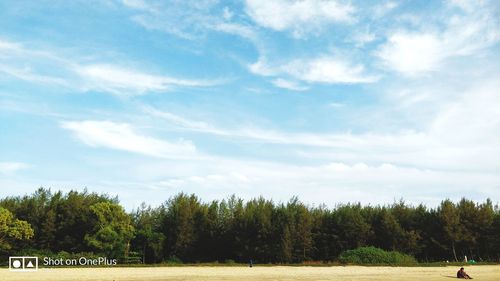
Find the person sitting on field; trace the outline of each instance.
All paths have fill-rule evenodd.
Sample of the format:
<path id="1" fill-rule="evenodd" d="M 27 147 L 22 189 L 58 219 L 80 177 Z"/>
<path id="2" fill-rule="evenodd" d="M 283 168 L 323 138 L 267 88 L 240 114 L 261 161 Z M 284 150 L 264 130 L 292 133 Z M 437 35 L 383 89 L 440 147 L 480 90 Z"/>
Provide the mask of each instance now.
<path id="1" fill-rule="evenodd" d="M 457 273 L 457 278 L 464 279 L 472 279 L 464 270 L 463 266 Z"/>

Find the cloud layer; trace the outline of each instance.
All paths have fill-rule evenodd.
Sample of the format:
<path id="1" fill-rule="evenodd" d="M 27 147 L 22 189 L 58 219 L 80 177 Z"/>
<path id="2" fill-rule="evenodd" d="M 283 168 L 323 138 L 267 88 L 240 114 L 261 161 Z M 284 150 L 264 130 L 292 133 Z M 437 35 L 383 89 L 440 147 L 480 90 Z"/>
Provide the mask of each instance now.
<path id="1" fill-rule="evenodd" d="M 402 197 L 411 202 L 436 204 L 443 198 L 469 197 L 479 199 L 500 198 L 500 112 L 500 63 L 500 6 L 497 1 L 467 1 L 455 0 L 418 3 L 410 1 L 276 0 L 270 1 L 250 0 L 241 2 L 208 0 L 199 1 L 119 0 L 94 3 L 76 2 L 48 7 L 41 2 L 27 6 L 12 0 L 0 11 L 0 60 L 0 185 L 10 187 L 0 190 L 0 195 L 23 194 L 42 184 L 56 189 L 87 186 L 96 190 L 116 193 L 131 206 L 143 201 L 160 203 L 175 192 L 194 192 L 207 199 L 218 198 L 234 194 L 247 198 L 262 195 L 280 200 L 296 195 L 311 203 L 334 203 L 361 200 L 367 203 L 387 203 Z"/>

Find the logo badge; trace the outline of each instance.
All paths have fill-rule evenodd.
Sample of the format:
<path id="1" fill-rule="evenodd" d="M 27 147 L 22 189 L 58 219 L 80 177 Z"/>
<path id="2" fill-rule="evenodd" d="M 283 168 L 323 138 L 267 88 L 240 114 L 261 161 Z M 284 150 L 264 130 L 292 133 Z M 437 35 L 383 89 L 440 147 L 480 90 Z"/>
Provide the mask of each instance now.
<path id="1" fill-rule="evenodd" d="M 11 271 L 26 272 L 33 271 L 37 271 L 38 269 L 38 257 L 9 257 L 9 270 Z"/>

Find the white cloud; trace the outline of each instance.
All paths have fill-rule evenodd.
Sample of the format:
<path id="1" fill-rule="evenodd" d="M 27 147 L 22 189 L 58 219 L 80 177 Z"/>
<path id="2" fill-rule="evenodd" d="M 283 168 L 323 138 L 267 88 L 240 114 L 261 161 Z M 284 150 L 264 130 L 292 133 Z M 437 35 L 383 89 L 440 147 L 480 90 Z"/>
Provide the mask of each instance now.
<path id="1" fill-rule="evenodd" d="M 359 64 L 353 64 L 344 59 L 333 56 L 324 56 L 311 59 L 294 59 L 287 63 L 274 66 L 267 63 L 265 59 L 261 58 L 256 62 L 248 67 L 253 73 L 265 76 L 272 76 L 287 75 L 297 80 L 304 81 L 310 83 L 343 84 L 366 83 L 370 83 L 378 81 L 379 77 L 367 74 L 363 65 Z"/>
<path id="2" fill-rule="evenodd" d="M 231 23 L 226 22 L 222 23 L 218 23 L 210 27 L 214 30 L 240 36 L 249 40 L 255 44 L 260 44 L 260 42 L 257 34 L 253 28 L 249 26 L 235 23 Z"/>
<path id="3" fill-rule="evenodd" d="M 279 67 L 274 67 L 274 68 L 269 64 L 265 58 L 261 57 L 254 63 L 247 66 L 252 73 L 264 76 L 274 76 L 278 74 L 279 72 Z"/>
<path id="4" fill-rule="evenodd" d="M 424 133 L 408 132 L 399 134 L 389 135 L 372 134 L 368 133 L 355 135 L 350 133 L 338 134 L 290 133 L 281 131 L 265 129 L 257 127 L 243 126 L 233 129 L 223 128 L 204 122 L 188 119 L 169 112 L 165 112 L 149 107 L 143 110 L 152 116 L 160 118 L 181 129 L 233 138 L 240 138 L 250 141 L 255 141 L 273 144 L 292 145 L 342 149 L 347 149 L 361 155 L 371 150 L 375 151 L 384 150 L 393 150 L 398 153 L 406 149 L 412 150 L 416 147 L 425 146 L 428 142 L 427 137 Z M 335 104 L 337 107 L 342 105 Z"/>
<path id="5" fill-rule="evenodd" d="M 228 7 L 224 7 L 223 10 L 223 18 L 227 21 L 231 20 L 234 15 L 234 14 Z"/>
<path id="6" fill-rule="evenodd" d="M 313 0 L 301 1 L 279 0 L 246 0 L 246 11 L 251 18 L 258 24 L 264 27 L 279 31 L 292 30 L 295 35 L 299 36 L 303 35 L 305 31 L 319 29 L 323 27 L 323 25 L 333 23 L 349 23 L 354 21 L 354 15 L 355 9 L 351 4 L 340 1 L 330 0 Z"/>
<path id="7" fill-rule="evenodd" d="M 480 7 L 483 1 L 479 1 L 461 0 L 448 0 L 448 3 L 452 6 L 456 6 L 464 10 L 465 11 L 470 12 L 474 10 L 479 5 Z"/>
<path id="8" fill-rule="evenodd" d="M 79 66 L 74 69 L 85 81 L 85 87 L 92 89 L 96 89 L 121 95 L 138 94 L 142 94 L 154 91 L 160 92 L 169 90 L 173 87 L 183 86 L 192 87 L 200 87 L 213 85 L 215 82 L 196 80 L 177 79 L 167 76 L 150 74 L 139 71 L 106 64 L 93 64 L 95 65 Z"/>
<path id="9" fill-rule="evenodd" d="M 144 112 L 152 116 L 161 118 L 161 119 L 166 120 L 171 124 L 183 129 L 219 135 L 228 135 L 233 134 L 229 131 L 223 130 L 213 126 L 205 122 L 194 120 L 188 119 L 172 113 L 158 110 L 152 107 L 143 107 Z"/>
<path id="10" fill-rule="evenodd" d="M 381 59 L 382 63 L 390 69 L 401 73 L 407 75 L 413 76 L 428 72 L 439 71 L 444 63 L 452 58 L 475 55 L 481 55 L 481 51 L 497 43 L 500 39 L 500 25 L 498 19 L 495 15 L 494 9 L 490 9 L 486 6 L 479 5 L 475 10 L 467 10 L 464 15 L 447 15 L 443 21 L 444 29 L 440 29 L 436 27 L 423 30 L 400 30 L 390 33 L 386 42 L 376 51 L 376 55 Z"/>
<path id="11" fill-rule="evenodd" d="M 26 169 L 30 167 L 28 164 L 19 162 L 0 162 L 0 174 L 7 175 L 11 175 L 21 170 Z"/>
<path id="12" fill-rule="evenodd" d="M 48 75 L 41 74 L 35 73 L 32 69 L 28 68 L 24 68 L 12 67 L 8 65 L 4 65 L 0 64 L 0 72 L 24 81 L 33 83 L 48 84 L 63 86 L 69 86 L 65 79 Z"/>
<path id="13" fill-rule="evenodd" d="M 283 69 L 293 77 L 309 82 L 332 83 L 369 83 L 377 81 L 379 77 L 367 75 L 366 76 L 364 66 L 360 64 L 352 64 L 344 60 L 331 57 L 321 57 L 311 60 L 295 60 L 282 67 Z"/>
<path id="14" fill-rule="evenodd" d="M 0 40 L 0 73 L 4 73 L 10 76 L 30 83 L 45 84 L 69 88 L 79 91 L 97 90 L 123 96 L 139 95 L 148 93 L 169 91 L 179 87 L 208 87 L 222 83 L 221 80 L 182 79 L 160 74 L 154 74 L 131 68 L 109 63 L 96 62 L 88 63 L 68 59 L 55 53 L 26 47 L 18 43 Z"/>
<path id="15" fill-rule="evenodd" d="M 293 81 L 279 78 L 272 81 L 273 85 L 274 85 L 277 87 L 286 89 L 294 91 L 304 91 L 308 89 L 308 87 L 303 86 Z"/>
<path id="16" fill-rule="evenodd" d="M 496 171 L 500 170 L 500 164 L 497 155 L 500 155 L 500 110 L 500 97 L 497 92 L 500 87 L 500 79 L 497 78 L 492 81 L 481 81 L 481 85 L 477 85 L 466 90 L 460 98 L 448 103 L 433 121 L 429 129 L 429 133 L 441 143 L 444 151 L 448 152 L 451 155 L 445 155 L 449 160 L 464 166 L 468 165 L 472 168 L 486 170 Z"/>
<path id="17" fill-rule="evenodd" d="M 405 74 L 412 75 L 427 71 L 437 70 L 438 63 L 446 56 L 445 51 L 439 38 L 435 34 L 417 33 L 409 34 L 405 32 L 398 32 L 390 37 L 387 43 L 382 47 L 378 53 L 378 56 L 391 68 L 397 71 Z"/>
<path id="18" fill-rule="evenodd" d="M 22 49 L 22 46 L 16 43 L 0 39 L 0 52 L 1 50 L 2 52 L 7 51 L 18 50 Z M 1 55 L 5 55 L 1 53 L 1 51 L 0 54 Z"/>
<path id="19" fill-rule="evenodd" d="M 136 132 L 131 125 L 124 123 L 118 123 L 107 121 L 88 121 L 69 121 L 60 123 L 62 128 L 72 131 L 78 140 L 89 146 L 96 147 L 102 147 L 132 152 L 160 158 L 187 158 L 195 156 L 196 152 L 196 148 L 190 141 L 182 140 L 175 142 L 171 142 L 147 136 L 144 136 Z"/>
<path id="20" fill-rule="evenodd" d="M 380 203 L 384 204 L 402 198 L 412 203 L 421 203 L 436 204 L 445 197 L 457 199 L 469 192 L 471 197 L 482 200 L 488 197 L 498 198 L 499 174 L 477 173 L 469 173 L 461 171 L 451 172 L 407 167 L 386 163 L 372 165 L 361 162 L 346 163 L 342 162 L 330 162 L 318 165 L 303 165 L 288 163 L 253 162 L 218 158 L 219 159 L 192 163 L 177 163 L 177 166 L 186 166 L 183 172 L 171 171 L 164 168 L 171 166 L 167 163 L 160 163 L 143 167 L 136 174 L 141 174 L 144 169 L 157 174 L 151 177 L 147 184 L 142 183 L 141 195 L 146 194 L 151 190 L 156 196 L 150 200 L 158 200 L 158 194 L 173 194 L 180 192 L 196 193 L 205 200 L 218 199 L 229 196 L 237 190 L 237 196 L 247 199 L 261 195 L 279 201 L 285 201 L 294 196 L 298 196 L 304 201 L 314 203 L 325 203 L 332 206 L 336 203 L 358 201 L 375 204 Z M 209 165 L 215 161 L 218 165 Z"/>
<path id="21" fill-rule="evenodd" d="M 255 29 L 251 25 L 238 22 L 234 20 L 236 12 L 225 6 L 221 11 L 217 0 L 187 1 L 178 1 L 170 2 L 134 0 L 125 0 L 122 4 L 138 12 L 131 19 L 131 20 L 147 29 L 160 31 L 171 34 L 183 39 L 194 40 L 202 38 L 209 32 L 216 31 L 236 35 L 249 40 L 259 48 L 262 43 Z"/>
<path id="22" fill-rule="evenodd" d="M 398 7 L 398 3 L 397 3 L 393 1 L 387 1 L 387 2 L 376 5 L 373 9 L 373 16 L 377 18 L 385 16 L 388 13 Z"/>
<path id="23" fill-rule="evenodd" d="M 147 29 L 153 30 L 157 30 L 174 35 L 180 38 L 191 40 L 201 37 L 206 33 L 208 27 L 220 22 L 220 18 L 212 14 L 217 2 L 216 0 L 180 1 L 150 1 L 126 0 L 121 2 L 127 7 L 134 10 L 136 14 L 130 18 L 133 21 Z"/>
<path id="24" fill-rule="evenodd" d="M 344 133 L 294 133 L 242 125 L 237 128 L 224 128 L 209 123 L 192 120 L 170 113 L 150 108 L 147 112 L 153 116 L 161 118 L 179 129 L 220 136 L 226 138 L 235 138 L 250 142 L 259 142 L 269 144 L 281 144 L 280 148 L 300 158 L 308 158 L 327 161 L 381 163 L 393 163 L 404 166 L 453 171 L 492 171 L 500 169 L 500 164 L 495 157 L 500 154 L 499 140 L 500 130 L 500 116 L 498 110 L 500 102 L 496 89 L 500 88 L 498 78 L 492 81 L 482 80 L 459 93 L 453 100 L 441 104 L 419 131 L 406 130 L 383 134 L 374 132 L 366 132 L 358 134 Z M 344 105 L 335 103 L 330 106 L 337 107 Z M 434 87 L 431 83 L 429 87 Z"/>
<path id="25" fill-rule="evenodd" d="M 65 65 L 64 61 L 53 55 L 44 51 L 27 49 L 21 43 L 0 39 L 0 72 L 14 78 L 26 81 L 26 82 L 43 84 L 61 86 L 68 86 L 68 84 L 64 77 L 57 76 L 51 71 L 57 68 L 45 67 L 40 67 L 45 62 L 52 64 Z"/>
<path id="26" fill-rule="evenodd" d="M 358 32 L 354 34 L 350 40 L 351 41 L 355 43 L 357 47 L 359 47 L 363 46 L 368 43 L 373 42 L 377 38 L 375 34 L 371 32 L 368 29 L 363 32 Z"/>
<path id="27" fill-rule="evenodd" d="M 143 0 L 122 0 L 123 5 L 130 8 L 140 10 L 149 12 L 154 14 L 159 12 L 157 7 Z"/>
<path id="28" fill-rule="evenodd" d="M 345 106 L 345 104 L 344 103 L 334 102 L 330 102 L 332 103 L 328 103 L 328 107 L 335 108 L 341 108 Z"/>

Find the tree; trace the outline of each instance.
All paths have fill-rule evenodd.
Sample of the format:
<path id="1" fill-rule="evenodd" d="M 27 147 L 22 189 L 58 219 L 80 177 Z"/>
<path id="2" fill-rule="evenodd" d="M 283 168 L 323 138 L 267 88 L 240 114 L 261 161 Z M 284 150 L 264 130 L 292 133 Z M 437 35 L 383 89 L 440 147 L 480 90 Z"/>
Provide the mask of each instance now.
<path id="1" fill-rule="evenodd" d="M 310 259 L 310 253 L 313 247 L 312 231 L 312 218 L 311 214 L 307 208 L 303 203 L 299 202 L 297 198 L 293 198 L 289 203 L 287 207 L 292 213 L 294 217 L 294 233 L 295 239 L 294 260 L 301 262 Z"/>
<path id="2" fill-rule="evenodd" d="M 489 199 L 483 204 L 477 204 L 470 200 L 464 198 L 458 203 L 457 207 L 460 215 L 460 222 L 463 227 L 462 243 L 464 248 L 464 254 L 466 254 L 472 259 L 476 259 L 480 257 L 480 247 L 481 242 L 486 242 L 488 234 L 493 224 L 494 214 L 492 203 Z M 489 250 L 483 248 L 482 250 Z"/>
<path id="3" fill-rule="evenodd" d="M 293 246 L 292 235 L 291 235 L 289 226 L 285 226 L 283 230 L 283 232 L 280 243 L 280 249 L 279 258 L 281 262 L 288 263 L 292 262 L 292 254 Z"/>
<path id="4" fill-rule="evenodd" d="M 166 257 L 172 257 L 174 256 L 184 261 L 194 261 L 195 257 L 194 257 L 198 240 L 199 229 L 196 228 L 200 225 L 200 221 L 202 217 L 202 207 L 198 198 L 194 195 L 189 196 L 183 193 L 182 193 L 168 200 L 162 207 L 164 211 L 162 225 L 162 232 L 166 238 L 165 243 L 164 252 Z"/>
<path id="5" fill-rule="evenodd" d="M 153 209 L 149 206 L 147 206 L 143 203 L 139 209 L 132 215 L 135 231 L 135 236 L 132 243 L 139 252 L 142 253 L 142 263 L 151 263 L 160 262 L 162 259 L 162 252 L 164 237 L 160 230 L 160 217 L 158 209 Z"/>
<path id="6" fill-rule="evenodd" d="M 30 239 L 34 236 L 34 232 L 29 223 L 25 221 L 21 220 L 15 219 L 12 213 L 8 210 L 4 208 L 0 207 L 0 250 L 7 250 L 11 249 L 13 240 L 14 241 Z"/>
<path id="7" fill-rule="evenodd" d="M 367 245 L 367 243 L 372 234 L 372 227 L 366 220 L 366 216 L 363 216 L 362 209 L 360 204 L 352 205 L 348 204 L 348 205 L 341 206 L 334 211 L 335 222 L 336 226 L 335 227 L 338 232 L 340 248 L 343 251 L 358 248 Z"/>
<path id="8" fill-rule="evenodd" d="M 134 230 L 129 216 L 128 216 L 120 205 L 109 202 L 100 202 L 89 207 L 94 217 L 94 228 L 93 232 L 85 236 L 85 240 L 88 244 L 91 247 L 106 254 L 111 258 L 117 258 L 126 257 L 129 249 L 129 243 L 133 236 Z"/>
<path id="9" fill-rule="evenodd" d="M 32 194 L 20 197 L 0 198 L 0 256 L 14 252 L 40 251 L 49 255 L 61 252 L 105 254 L 111 258 L 117 258 L 140 255 L 145 263 L 157 263 L 176 257 L 187 262 L 198 262 L 234 260 L 240 262 L 254 261 L 260 263 L 319 261 L 336 261 L 342 251 L 367 246 L 374 246 L 413 255 L 421 261 L 431 262 L 451 258 L 457 260 L 461 254 L 477 260 L 500 261 L 500 209 L 489 200 L 483 203 L 463 199 L 457 203 L 445 199 L 438 208 L 427 208 L 422 204 L 415 207 L 407 205 L 402 200 L 388 206 L 362 206 L 358 204 L 340 205 L 329 210 L 326 206 L 311 207 L 302 203 L 295 197 L 286 203 L 277 204 L 262 197 L 245 202 L 234 195 L 226 200 L 205 203 L 194 195 L 178 194 L 156 208 L 144 205 L 129 215 L 119 204 L 117 198 L 112 198 L 105 194 L 73 191 L 63 193 L 41 188 Z"/>
<path id="10" fill-rule="evenodd" d="M 391 212 L 385 208 L 382 208 L 379 213 L 379 215 L 374 225 L 375 235 L 377 242 L 378 246 L 385 250 L 390 250 L 392 251 L 399 250 L 405 237 L 405 232 L 399 223 Z"/>
<path id="11" fill-rule="evenodd" d="M 458 261 L 456 250 L 456 243 L 461 240 L 462 232 L 462 228 L 460 224 L 460 220 L 459 213 L 454 203 L 449 200 L 443 201 L 438 209 L 438 212 L 441 223 L 446 239 L 446 240 L 450 242 L 453 255 L 455 261 Z"/>

